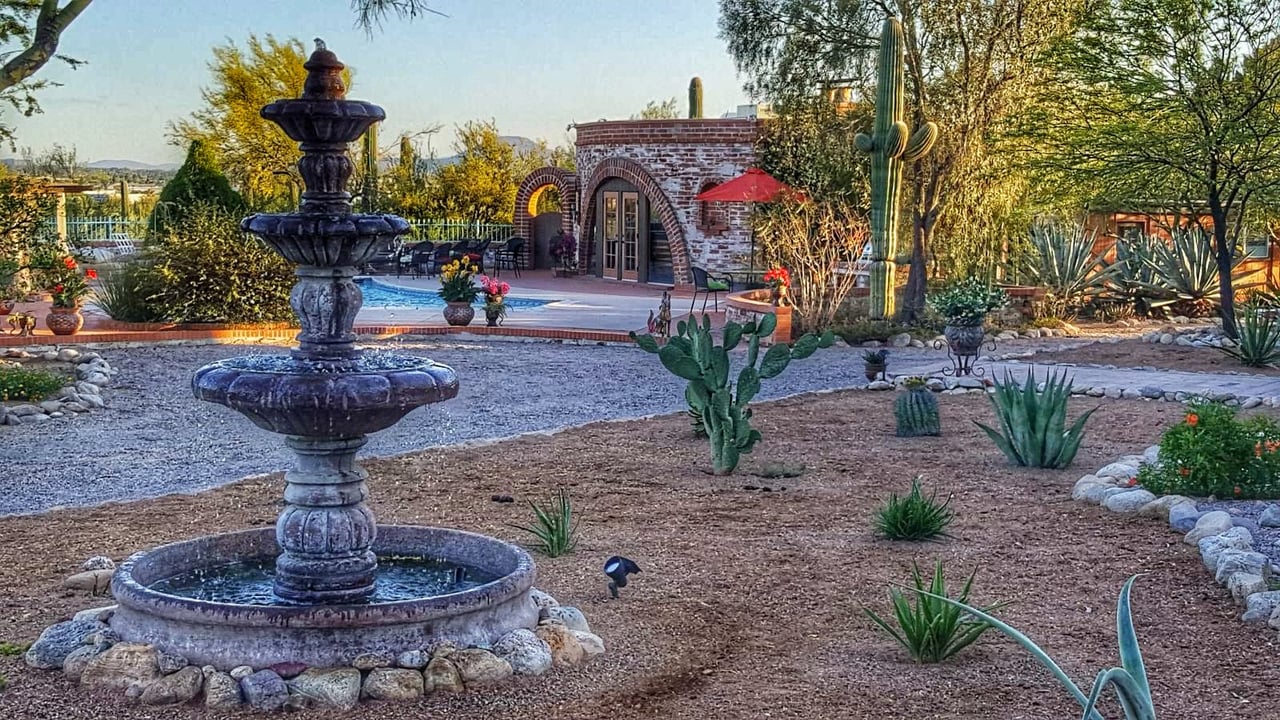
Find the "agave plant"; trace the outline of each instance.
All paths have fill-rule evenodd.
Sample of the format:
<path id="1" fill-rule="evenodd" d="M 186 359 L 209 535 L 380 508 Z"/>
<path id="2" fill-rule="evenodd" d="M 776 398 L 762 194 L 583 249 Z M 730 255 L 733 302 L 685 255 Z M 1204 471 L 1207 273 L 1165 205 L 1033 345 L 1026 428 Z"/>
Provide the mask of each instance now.
<path id="1" fill-rule="evenodd" d="M 1280 360 L 1280 325 L 1277 321 L 1275 307 L 1266 305 L 1266 301 L 1255 298 L 1239 307 L 1235 321 L 1237 338 L 1235 347 L 1219 347 L 1222 352 L 1238 360 L 1246 366 L 1255 367 L 1275 366 Z"/>
<path id="2" fill-rule="evenodd" d="M 578 520 L 574 518 L 571 501 L 567 490 L 562 487 L 557 490 L 556 498 L 549 507 L 541 507 L 532 502 L 528 503 L 534 515 L 534 523 L 530 525 L 513 525 L 513 527 L 530 534 L 535 541 L 533 548 L 552 558 L 572 553 L 578 543 Z"/>
<path id="3" fill-rule="evenodd" d="M 1212 240 L 1207 233 L 1197 229 L 1178 229 L 1173 232 L 1169 242 L 1155 242 L 1151 256 L 1144 259 L 1154 273 L 1153 281 L 1142 283 L 1141 288 L 1152 296 L 1151 307 L 1156 308 L 1167 306 L 1176 314 L 1192 317 L 1203 317 L 1215 311 L 1220 303 L 1220 283 Z"/>
<path id="4" fill-rule="evenodd" d="M 1151 289 L 1157 282 L 1157 277 L 1151 261 L 1155 256 L 1157 248 L 1166 245 L 1162 239 L 1148 235 L 1138 235 L 1120 238 L 1116 244 L 1115 260 L 1106 264 L 1104 296 L 1109 300 L 1129 304 L 1136 312 L 1144 315 L 1149 314 Z"/>
<path id="5" fill-rule="evenodd" d="M 1078 451 L 1086 422 L 1097 408 L 1086 411 L 1067 430 L 1066 425 L 1067 403 L 1071 394 L 1071 381 L 1066 375 L 1051 371 L 1044 383 L 1044 391 L 1038 391 L 1034 370 L 1029 370 L 1025 381 L 1021 386 L 1007 370 L 1005 382 L 996 384 L 995 391 L 989 397 L 1000 422 L 1001 432 L 981 423 L 975 422 L 998 446 L 1012 464 L 1029 467 L 1060 469 L 1069 466 Z"/>
<path id="6" fill-rule="evenodd" d="M 1054 306 L 1054 314 L 1073 316 L 1089 298 L 1102 292 L 1111 269 L 1103 263 L 1105 252 L 1094 253 L 1096 233 L 1077 226 L 1069 231 L 1055 224 L 1033 226 L 1030 234 L 1033 252 L 1028 271 L 1030 277 L 1036 285 L 1046 288 Z"/>
<path id="7" fill-rule="evenodd" d="M 893 587 L 889 592 L 894 614 L 888 621 L 867 607 L 863 612 L 879 627 L 905 648 L 917 663 L 938 663 L 946 660 L 974 642 L 993 625 L 961 609 L 968 600 L 976 573 L 976 569 L 967 578 L 956 600 L 952 600 L 947 594 L 942 562 L 936 560 L 934 571 L 927 588 L 919 566 L 914 561 L 912 566 L 913 588 L 906 588 L 906 592 Z M 983 608 L 989 611 L 999 608 L 1003 604 L 996 604 Z M 916 594 L 914 605 L 908 598 L 910 591 Z M 890 620 L 896 621 L 897 628 L 890 624 Z M 950 605 L 938 601 L 945 598 Z"/>
<path id="8" fill-rule="evenodd" d="M 1096 709 L 1098 700 L 1108 687 L 1113 687 L 1126 720 L 1156 720 L 1156 715 L 1143 659 L 1131 616 L 1131 590 L 1138 576 L 1134 575 L 1124 584 L 1117 605 L 1117 632 L 1121 666 L 1099 672 L 1088 696 L 1049 655 L 1024 634 L 986 612 L 940 594 L 917 589 L 916 592 L 964 611 L 1003 633 L 1024 648 L 1060 682 L 1083 709 L 1082 720 L 1105 720 Z"/>

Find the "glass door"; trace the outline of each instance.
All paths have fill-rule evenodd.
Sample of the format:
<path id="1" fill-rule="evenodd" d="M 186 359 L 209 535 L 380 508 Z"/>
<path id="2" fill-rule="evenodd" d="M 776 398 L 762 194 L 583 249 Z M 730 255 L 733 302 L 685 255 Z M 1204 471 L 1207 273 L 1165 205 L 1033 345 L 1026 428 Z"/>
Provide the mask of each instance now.
<path id="1" fill-rule="evenodd" d="M 639 214 L 640 206 L 638 193 L 632 192 L 622 192 L 621 197 L 620 217 L 621 233 L 621 279 L 631 281 L 639 281 L 639 241 L 640 233 Z"/>
<path id="2" fill-rule="evenodd" d="M 601 225 L 603 232 L 602 244 L 603 268 L 602 274 L 604 278 L 619 279 L 619 266 L 621 238 L 619 216 L 620 200 L 621 192 L 604 192 L 602 200 L 602 221 Z"/>

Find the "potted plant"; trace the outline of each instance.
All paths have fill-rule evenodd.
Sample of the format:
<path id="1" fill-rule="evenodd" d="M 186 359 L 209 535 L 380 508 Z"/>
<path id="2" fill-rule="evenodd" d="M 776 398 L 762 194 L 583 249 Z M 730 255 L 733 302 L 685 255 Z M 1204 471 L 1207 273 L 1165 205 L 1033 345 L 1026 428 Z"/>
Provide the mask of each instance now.
<path id="1" fill-rule="evenodd" d="M 74 335 L 83 327 L 84 319 L 80 309 L 84 301 L 92 292 L 87 281 L 98 278 L 96 270 L 88 268 L 81 271 L 75 259 L 69 256 L 64 256 L 50 267 L 40 267 L 40 273 L 45 289 L 51 295 L 52 303 L 50 312 L 45 319 L 46 326 L 54 335 Z"/>
<path id="2" fill-rule="evenodd" d="M 874 381 L 878 378 L 883 377 L 886 371 L 888 351 L 887 349 L 879 349 L 875 350 L 867 350 L 863 352 L 864 368 L 864 373 L 868 381 Z"/>
<path id="3" fill-rule="evenodd" d="M 930 303 L 946 320 L 944 335 L 953 353 L 957 355 L 976 355 L 984 338 L 983 322 L 987 314 L 1008 305 L 1008 298 L 1004 291 L 993 287 L 979 278 L 970 277 L 952 284 L 930 297 Z"/>
<path id="4" fill-rule="evenodd" d="M 443 312 L 444 318 L 449 325 L 458 326 L 467 326 L 474 318 L 474 309 L 472 305 L 482 290 L 475 282 L 478 267 L 463 257 L 451 261 L 443 266 L 440 271 L 441 285 L 438 295 L 447 302 Z"/>
<path id="5" fill-rule="evenodd" d="M 771 293 L 771 301 L 774 306 L 790 305 L 789 290 L 791 283 L 789 272 L 785 267 L 775 267 L 768 270 L 762 278 L 769 288 Z"/>
<path id="6" fill-rule="evenodd" d="M 504 300 L 510 289 L 509 283 L 484 276 L 480 276 L 481 287 L 485 296 L 485 304 L 484 308 L 487 325 L 491 327 L 499 325 L 509 311 Z"/>
<path id="7" fill-rule="evenodd" d="M 549 249 L 549 253 L 558 266 L 555 270 L 555 277 L 564 277 L 576 274 L 577 266 L 577 244 L 576 239 L 571 233 L 567 234 L 561 233 L 552 238 Z"/>

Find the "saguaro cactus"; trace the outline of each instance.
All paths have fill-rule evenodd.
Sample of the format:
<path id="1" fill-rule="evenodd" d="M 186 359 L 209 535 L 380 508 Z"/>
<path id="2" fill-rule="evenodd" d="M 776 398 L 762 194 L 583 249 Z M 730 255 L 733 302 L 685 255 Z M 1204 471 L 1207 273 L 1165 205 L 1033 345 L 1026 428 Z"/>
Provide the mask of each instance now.
<path id="1" fill-rule="evenodd" d="M 689 89 L 689 118 L 694 119 L 699 119 L 703 117 L 703 89 L 700 77 L 693 77 L 690 82 Z"/>
<path id="2" fill-rule="evenodd" d="M 894 315 L 898 210 L 904 163 L 915 161 L 928 153 L 937 139 L 938 129 L 934 122 L 927 122 L 911 134 L 903 118 L 905 105 L 904 38 L 901 24 L 897 18 L 887 17 L 883 25 L 878 63 L 877 99 L 872 135 L 860 133 L 855 138 L 856 149 L 870 156 L 871 170 L 871 213 L 870 318 L 885 319 Z"/>
<path id="3" fill-rule="evenodd" d="M 364 179 L 361 194 L 363 212 L 372 213 L 376 211 L 378 206 L 378 149 L 378 123 L 373 123 L 366 131 L 362 139 L 362 154 Z"/>

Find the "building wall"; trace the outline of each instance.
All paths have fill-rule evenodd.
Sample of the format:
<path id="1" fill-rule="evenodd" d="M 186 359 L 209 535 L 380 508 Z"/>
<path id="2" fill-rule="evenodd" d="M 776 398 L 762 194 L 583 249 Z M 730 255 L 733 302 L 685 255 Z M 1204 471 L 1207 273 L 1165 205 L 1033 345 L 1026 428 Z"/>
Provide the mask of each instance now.
<path id="1" fill-rule="evenodd" d="M 700 204 L 692 199 L 710 184 L 723 182 L 742 174 L 755 160 L 754 144 L 760 130 L 758 119 L 685 119 L 648 121 L 609 121 L 576 125 L 576 169 L 579 180 L 579 239 L 588 243 L 594 212 L 594 195 L 600 181 L 607 179 L 610 167 L 631 167 L 625 163 L 606 164 L 605 178 L 597 170 L 606 161 L 626 159 L 643 169 L 665 198 L 651 198 L 651 219 L 662 219 L 664 203 L 680 233 L 667 229 L 677 284 L 689 283 L 688 264 L 697 265 L 718 272 L 740 270 L 748 265 L 751 242 L 748 206 L 737 203 Z M 679 238 L 683 239 L 684 249 L 676 247 Z M 676 262 L 687 251 L 684 262 Z M 707 214 L 713 222 L 703 222 Z"/>

